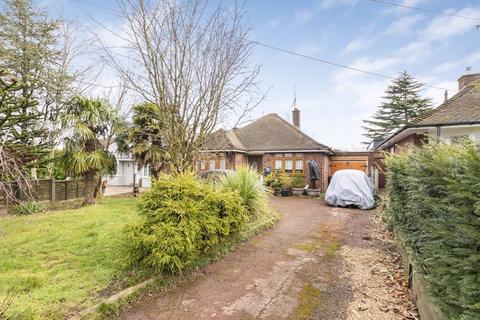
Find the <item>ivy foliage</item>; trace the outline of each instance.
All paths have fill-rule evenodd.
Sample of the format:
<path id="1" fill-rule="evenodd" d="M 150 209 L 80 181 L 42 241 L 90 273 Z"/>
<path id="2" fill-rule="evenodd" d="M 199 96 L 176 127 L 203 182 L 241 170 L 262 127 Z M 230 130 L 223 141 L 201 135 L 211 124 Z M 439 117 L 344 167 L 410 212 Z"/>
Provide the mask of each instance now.
<path id="1" fill-rule="evenodd" d="M 238 193 L 224 190 L 215 190 L 213 186 L 199 180 L 195 174 L 190 172 L 173 175 L 161 175 L 150 190 L 143 194 L 140 204 L 140 213 L 142 218 L 139 223 L 128 227 L 127 231 L 128 243 L 130 247 L 129 263 L 134 264 L 139 264 L 157 271 L 172 274 L 178 273 L 195 267 L 201 255 L 218 244 L 225 238 L 240 231 L 247 219 L 247 213 L 242 204 L 242 199 Z"/>
<path id="2" fill-rule="evenodd" d="M 387 157 L 387 187 L 389 199 L 386 209 L 386 214 L 389 225 L 401 233 L 414 253 L 418 263 L 422 268 L 430 290 L 448 319 L 478 319 L 480 312 L 480 146 L 465 141 L 464 144 L 455 146 L 435 143 L 416 150 L 409 154 L 391 156 Z"/>

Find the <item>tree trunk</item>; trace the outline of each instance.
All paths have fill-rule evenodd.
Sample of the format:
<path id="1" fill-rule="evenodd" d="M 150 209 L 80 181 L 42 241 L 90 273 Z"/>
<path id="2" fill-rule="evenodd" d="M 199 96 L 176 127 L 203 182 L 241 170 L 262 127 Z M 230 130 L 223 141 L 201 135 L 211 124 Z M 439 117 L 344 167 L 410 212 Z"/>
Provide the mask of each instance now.
<path id="1" fill-rule="evenodd" d="M 94 197 L 96 185 L 95 175 L 95 171 L 94 170 L 90 170 L 85 173 L 84 180 L 85 187 L 84 190 L 84 198 L 83 205 L 90 205 L 95 204 L 95 197 Z"/>
<path id="2" fill-rule="evenodd" d="M 94 198 L 96 199 L 100 197 L 101 198 L 103 194 L 102 193 L 102 188 L 103 176 L 101 175 L 100 174 L 97 180 L 95 189 L 94 194 Z"/>

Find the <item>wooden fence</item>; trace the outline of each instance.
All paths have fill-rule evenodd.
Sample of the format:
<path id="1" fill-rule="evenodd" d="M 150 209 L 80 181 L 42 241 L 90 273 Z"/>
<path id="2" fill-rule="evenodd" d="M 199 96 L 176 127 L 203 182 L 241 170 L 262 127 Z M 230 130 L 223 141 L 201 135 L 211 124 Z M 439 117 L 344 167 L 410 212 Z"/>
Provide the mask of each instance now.
<path id="1" fill-rule="evenodd" d="M 74 199 L 83 197 L 84 193 L 84 180 L 64 180 L 46 179 L 42 179 L 37 181 L 34 190 L 34 195 L 37 200 L 42 201 L 50 201 L 54 202 L 59 201 Z"/>

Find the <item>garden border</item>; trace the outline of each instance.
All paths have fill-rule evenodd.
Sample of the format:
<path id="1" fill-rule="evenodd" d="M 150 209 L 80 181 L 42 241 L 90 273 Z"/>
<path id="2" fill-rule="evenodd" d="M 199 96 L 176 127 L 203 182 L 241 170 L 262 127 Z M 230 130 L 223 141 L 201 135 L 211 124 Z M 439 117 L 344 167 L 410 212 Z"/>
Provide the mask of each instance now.
<path id="1" fill-rule="evenodd" d="M 88 316 L 96 314 L 101 307 L 113 305 L 118 303 L 122 303 L 122 300 L 127 300 L 144 289 L 152 285 L 161 280 L 162 280 L 162 276 L 156 276 L 148 279 L 136 285 L 127 288 L 116 293 L 109 297 L 103 299 L 94 305 L 76 312 L 67 318 L 69 320 L 80 320 Z M 237 247 L 238 243 L 247 240 L 265 230 L 275 225 L 280 219 L 277 213 L 272 212 L 271 217 L 255 225 L 251 228 L 243 231 L 239 233 L 240 239 L 237 244 L 235 244 L 233 248 Z"/>
<path id="2" fill-rule="evenodd" d="M 434 299 L 428 291 L 426 282 L 424 278 L 424 275 L 417 263 L 415 259 L 412 251 L 407 245 L 400 231 L 394 229 L 394 241 L 402 260 L 402 265 L 408 280 L 408 284 L 412 292 L 413 301 L 417 307 L 421 320 L 446 320 L 439 308 L 435 303 Z"/>

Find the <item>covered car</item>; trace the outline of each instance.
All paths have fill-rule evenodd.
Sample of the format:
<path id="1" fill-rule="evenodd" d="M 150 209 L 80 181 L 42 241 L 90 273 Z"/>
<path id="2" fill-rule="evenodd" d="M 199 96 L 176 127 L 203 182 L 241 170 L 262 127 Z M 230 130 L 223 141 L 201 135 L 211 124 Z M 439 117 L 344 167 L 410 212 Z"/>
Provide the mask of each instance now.
<path id="1" fill-rule="evenodd" d="M 340 206 L 344 207 L 351 206 L 355 206 L 361 209 L 370 209 L 374 207 L 374 186 L 372 180 L 363 172 L 359 170 L 348 169 L 344 170 L 340 170 L 335 172 L 325 194 L 325 200 L 327 204 L 334 206 Z"/>

